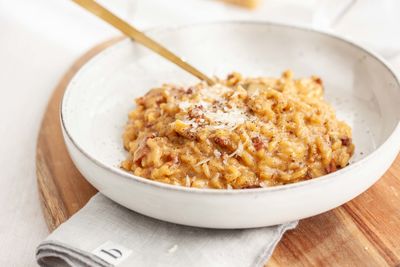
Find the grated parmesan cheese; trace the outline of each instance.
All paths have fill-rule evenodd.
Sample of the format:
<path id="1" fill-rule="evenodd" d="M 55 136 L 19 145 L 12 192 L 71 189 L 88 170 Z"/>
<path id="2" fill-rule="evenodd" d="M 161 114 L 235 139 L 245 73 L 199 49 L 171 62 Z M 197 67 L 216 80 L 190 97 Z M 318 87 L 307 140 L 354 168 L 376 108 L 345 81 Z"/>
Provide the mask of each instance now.
<path id="1" fill-rule="evenodd" d="M 221 152 L 216 149 L 214 151 L 214 156 L 218 158 L 222 155 Z"/>
<path id="2" fill-rule="evenodd" d="M 243 124 L 247 121 L 254 121 L 254 116 L 247 114 L 246 109 L 228 105 L 229 100 L 226 93 L 234 91 L 233 89 L 217 83 L 216 85 L 199 90 L 199 93 L 195 99 L 179 102 L 179 107 L 181 111 L 188 113 L 194 108 L 201 107 L 201 110 L 195 112 L 200 116 L 196 118 L 191 118 L 188 114 L 184 115 L 183 121 L 191 127 L 191 132 L 195 132 L 199 127 L 204 127 L 207 129 L 212 131 L 221 129 L 231 131 L 235 130 L 238 126 Z M 233 94 L 237 93 L 236 90 Z"/>
<path id="3" fill-rule="evenodd" d="M 193 102 L 185 101 L 180 102 L 178 106 L 182 111 L 187 111 L 195 106 L 204 106 L 202 107 L 207 108 L 211 106 L 211 103 L 204 101 L 200 100 L 200 101 Z"/>
<path id="4" fill-rule="evenodd" d="M 206 163 L 211 160 L 211 158 L 207 158 L 197 163 L 195 166 L 199 166 L 205 163 Z"/>
<path id="5" fill-rule="evenodd" d="M 218 125 L 224 125 L 228 126 L 223 128 L 230 128 L 237 125 L 238 124 L 243 124 L 248 118 L 244 111 L 236 108 L 237 109 L 232 109 L 227 112 L 223 112 L 222 110 L 218 110 L 215 112 L 209 111 L 207 110 L 204 112 L 206 117 L 217 124 Z"/>
<path id="6" fill-rule="evenodd" d="M 227 92 L 232 91 L 232 89 L 221 84 L 215 84 L 215 85 L 208 87 L 206 87 L 200 91 L 200 95 L 205 98 L 207 98 L 215 100 L 221 99 L 221 96 L 225 94 Z"/>
<path id="7" fill-rule="evenodd" d="M 237 149 L 235 151 L 228 155 L 228 157 L 232 157 L 236 155 L 240 156 L 243 152 L 243 146 L 242 142 L 239 142 L 238 145 Z"/>
<path id="8" fill-rule="evenodd" d="M 186 175 L 185 178 L 185 185 L 186 187 L 190 187 L 191 183 L 190 179 L 188 175 Z"/>
<path id="9" fill-rule="evenodd" d="M 224 156 L 227 154 L 224 154 L 223 157 L 223 163 L 225 166 L 228 162 L 226 161 L 228 161 L 228 157 Z"/>
<path id="10" fill-rule="evenodd" d="M 249 97 L 252 98 L 258 96 L 260 93 L 259 88 L 256 88 L 254 91 L 249 94 Z"/>
<path id="11" fill-rule="evenodd" d="M 189 102 L 187 101 L 183 101 L 178 104 L 180 105 L 178 105 L 181 110 L 185 111 L 191 107 L 193 105 Z"/>

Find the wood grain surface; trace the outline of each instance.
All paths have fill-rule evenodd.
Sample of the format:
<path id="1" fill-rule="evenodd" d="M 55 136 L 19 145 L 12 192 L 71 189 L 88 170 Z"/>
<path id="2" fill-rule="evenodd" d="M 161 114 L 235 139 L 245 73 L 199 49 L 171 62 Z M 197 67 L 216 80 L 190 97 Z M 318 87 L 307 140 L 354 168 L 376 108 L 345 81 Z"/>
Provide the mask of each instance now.
<path id="1" fill-rule="evenodd" d="M 307 219 L 301 220 L 297 228 L 286 233 L 276 249 L 267 266 L 400 266 L 400 156 L 398 156 L 394 164 L 376 184 L 360 196 L 336 209 Z M 89 199 L 97 192 L 81 175 L 75 167 L 68 155 L 62 136 L 59 119 L 59 108 L 62 95 L 69 81 L 82 65 L 95 55 L 122 38 L 117 38 L 101 44 L 92 49 L 78 60 L 66 74 L 55 89 L 44 116 L 38 140 L 36 161 L 37 171 L 37 179 L 44 216 L 51 232 L 86 204 Z"/>

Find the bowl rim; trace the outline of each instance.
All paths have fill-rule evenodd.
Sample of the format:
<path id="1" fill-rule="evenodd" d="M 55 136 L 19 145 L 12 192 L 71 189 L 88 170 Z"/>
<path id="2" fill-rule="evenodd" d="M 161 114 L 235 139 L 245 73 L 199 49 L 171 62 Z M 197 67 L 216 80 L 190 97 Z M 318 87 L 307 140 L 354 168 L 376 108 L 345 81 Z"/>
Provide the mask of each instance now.
<path id="1" fill-rule="evenodd" d="M 207 189 L 180 186 L 168 184 L 152 180 L 132 174 L 119 168 L 111 166 L 100 161 L 94 157 L 78 144 L 69 131 L 65 119 L 64 108 L 68 92 L 83 71 L 91 66 L 94 61 L 108 54 L 109 51 L 133 40 L 127 38 L 123 38 L 105 49 L 85 63 L 72 78 L 63 94 L 59 111 L 60 120 L 62 129 L 65 133 L 64 138 L 68 138 L 75 148 L 94 164 L 123 178 L 131 180 L 160 189 L 171 190 L 186 193 L 214 194 L 218 195 L 245 194 L 251 194 L 265 192 L 277 192 L 300 188 L 310 185 L 331 181 L 338 176 L 351 171 L 378 155 L 391 141 L 396 136 L 400 136 L 400 118 L 394 129 L 386 139 L 368 155 L 358 161 L 332 173 L 315 178 L 294 183 L 263 188 L 241 189 Z M 381 56 L 360 44 L 358 44 L 350 39 L 331 32 L 327 30 L 313 28 L 301 25 L 295 25 L 288 23 L 280 23 L 265 21 L 239 20 L 221 20 L 223 21 L 200 22 L 174 26 L 162 27 L 158 27 L 145 31 L 147 33 L 152 33 L 172 31 L 194 27 L 199 27 L 207 25 L 222 25 L 226 24 L 268 26 L 284 28 L 307 32 L 329 37 L 345 43 L 367 54 L 381 63 L 394 78 L 398 89 L 400 89 L 400 80 L 388 62 Z M 400 150 L 400 143 L 396 149 Z"/>

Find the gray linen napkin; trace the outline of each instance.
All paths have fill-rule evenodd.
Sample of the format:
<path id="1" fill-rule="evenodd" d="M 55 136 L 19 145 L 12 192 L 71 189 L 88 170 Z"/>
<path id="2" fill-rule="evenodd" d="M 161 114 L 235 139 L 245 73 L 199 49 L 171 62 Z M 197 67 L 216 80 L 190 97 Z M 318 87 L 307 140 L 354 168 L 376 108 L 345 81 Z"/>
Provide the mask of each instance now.
<path id="1" fill-rule="evenodd" d="M 193 266 L 244 267 L 263 266 L 272 254 L 273 250 L 285 231 L 296 227 L 297 222 L 290 223 L 269 227 L 241 230 L 221 230 L 190 227 L 159 221 L 131 211 L 119 205 L 99 193 L 89 201 L 86 206 L 66 222 L 61 225 L 38 246 L 36 253 L 37 262 L 42 266 L 94 266 L 98 267 L 111 266 Z"/>

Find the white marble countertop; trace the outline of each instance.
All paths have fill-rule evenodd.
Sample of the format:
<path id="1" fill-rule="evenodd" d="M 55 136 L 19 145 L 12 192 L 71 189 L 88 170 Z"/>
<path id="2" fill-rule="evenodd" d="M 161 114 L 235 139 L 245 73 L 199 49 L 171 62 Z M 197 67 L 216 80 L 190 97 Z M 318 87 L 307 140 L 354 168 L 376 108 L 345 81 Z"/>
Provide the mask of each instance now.
<path id="1" fill-rule="evenodd" d="M 35 152 L 36 140 L 42 115 L 49 97 L 58 81 L 74 60 L 95 44 L 118 34 L 118 32 L 83 11 L 70 1 L 39 0 L 35 1 L 21 0 L 12 1 L 0 0 L 0 123 L 0 138 L 1 142 L 0 159 L 1 166 L 0 175 L 0 236 L 0 266 L 35 266 L 34 251 L 39 242 L 47 236 L 48 232 L 40 206 L 36 183 L 35 168 Z M 141 29 L 213 20 L 243 19 L 264 20 L 299 24 L 328 29 L 352 38 L 378 51 L 400 70 L 400 19 L 397 15 L 400 11 L 400 2 L 395 0 L 365 0 L 361 1 L 349 0 L 306 0 L 302 1 L 290 0 L 264 0 L 263 6 L 255 12 L 225 5 L 213 0 L 164 1 L 160 0 L 103 0 L 99 1 L 112 6 L 117 13 L 133 22 Z"/>

